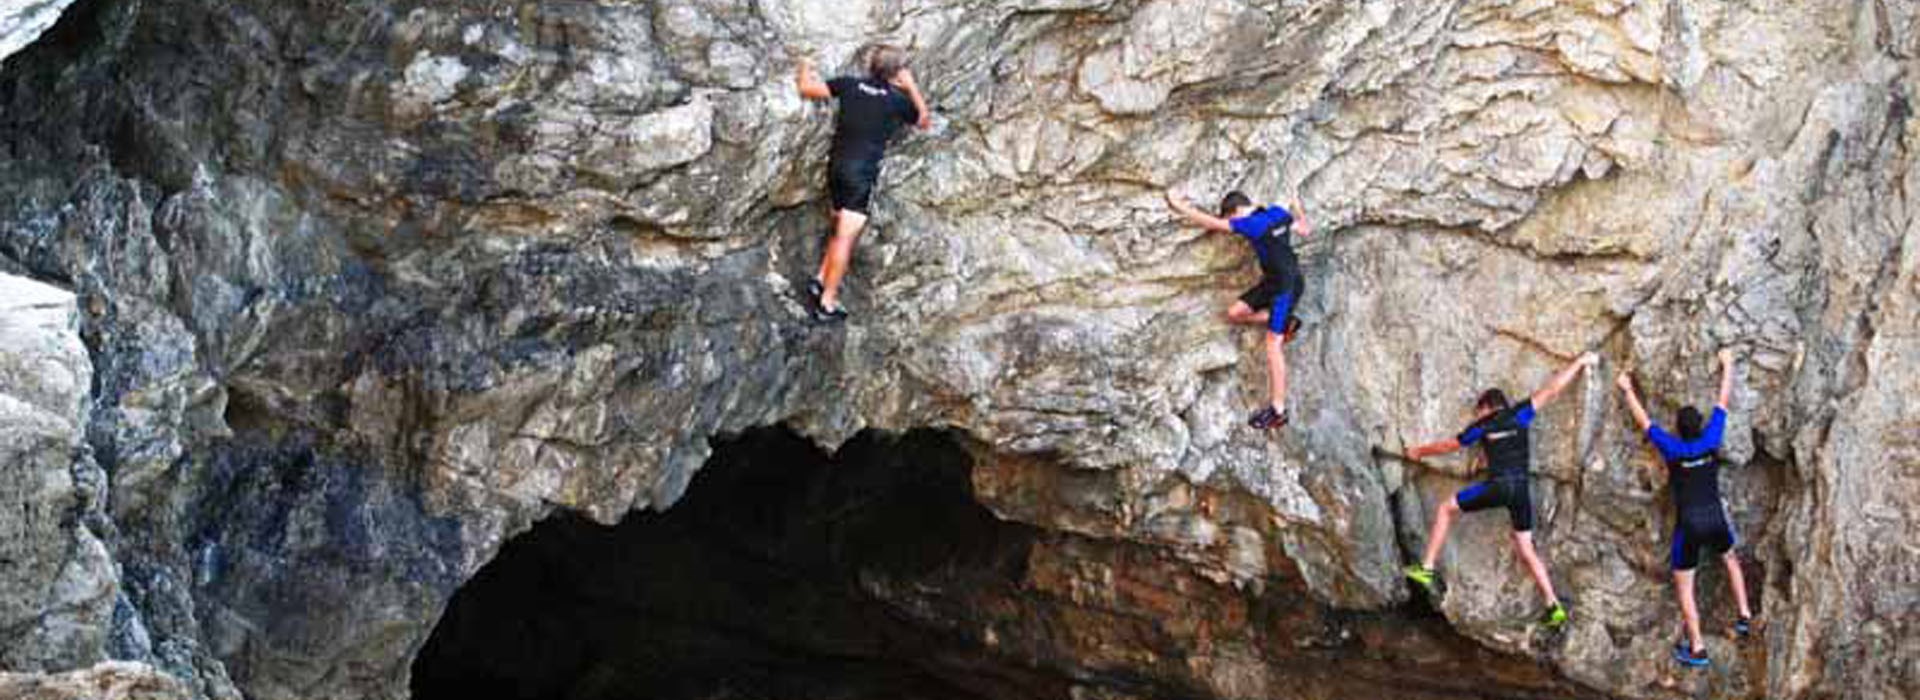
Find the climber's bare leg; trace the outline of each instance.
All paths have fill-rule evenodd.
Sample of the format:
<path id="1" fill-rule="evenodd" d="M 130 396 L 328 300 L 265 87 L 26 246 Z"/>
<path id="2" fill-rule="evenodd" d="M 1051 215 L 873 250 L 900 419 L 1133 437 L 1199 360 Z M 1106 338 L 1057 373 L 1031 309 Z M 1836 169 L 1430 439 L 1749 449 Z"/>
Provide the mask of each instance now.
<path id="1" fill-rule="evenodd" d="M 1704 652 L 1704 641 L 1700 628 L 1698 612 L 1694 592 L 1694 570 L 1684 570 L 1673 572 L 1676 597 L 1680 608 L 1685 631 L 1693 652 L 1697 654 Z"/>
<path id="2" fill-rule="evenodd" d="M 1284 336 L 1278 333 L 1269 332 L 1265 335 L 1271 405 L 1276 412 L 1284 414 L 1288 380 L 1286 359 L 1284 349 L 1285 343 Z M 1267 314 L 1261 314 L 1264 318 Z"/>
<path id="3" fill-rule="evenodd" d="M 815 281 L 820 281 L 824 284 L 828 269 L 828 262 L 830 257 L 823 252 L 819 267 L 814 277 Z M 829 232 L 838 232 L 841 211 L 837 209 L 829 209 Z"/>
<path id="4" fill-rule="evenodd" d="M 1536 551 L 1531 532 L 1513 532 L 1512 539 L 1516 551 L 1549 607 L 1560 602 L 1554 590 L 1546 569 Z"/>
<path id="5" fill-rule="evenodd" d="M 1256 311 L 1245 302 L 1237 300 L 1228 307 L 1225 313 L 1225 318 L 1228 323 L 1236 325 L 1267 326 L 1271 314 L 1266 311 Z"/>
<path id="6" fill-rule="evenodd" d="M 838 297 L 841 284 L 850 265 L 854 245 L 868 220 L 865 214 L 848 210 L 837 211 L 834 233 L 828 244 L 822 266 L 822 279 L 824 291 L 821 297 L 821 308 L 826 309 L 839 308 Z"/>
<path id="7" fill-rule="evenodd" d="M 1752 618 L 1753 615 L 1749 605 L 1749 601 L 1740 560 L 1736 553 L 1729 551 L 1723 555 L 1723 560 L 1738 609 L 1741 618 Z"/>
<path id="8" fill-rule="evenodd" d="M 1422 563 L 1425 569 L 1432 570 L 1436 567 L 1438 558 L 1446 541 L 1451 526 L 1462 512 L 1456 498 L 1450 497 L 1441 504 L 1434 517 Z"/>

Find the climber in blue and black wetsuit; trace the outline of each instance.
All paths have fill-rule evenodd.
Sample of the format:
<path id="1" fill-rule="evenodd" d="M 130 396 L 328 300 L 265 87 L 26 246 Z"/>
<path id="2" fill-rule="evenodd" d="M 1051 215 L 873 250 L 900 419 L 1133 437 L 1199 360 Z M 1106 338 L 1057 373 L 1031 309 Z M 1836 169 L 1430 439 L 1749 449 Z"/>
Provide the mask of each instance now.
<path id="1" fill-rule="evenodd" d="M 1232 324 L 1265 326 L 1267 331 L 1265 347 L 1269 377 L 1270 401 L 1247 419 L 1250 426 L 1261 431 L 1283 426 L 1291 420 L 1286 408 L 1287 374 L 1284 346 L 1298 328 L 1299 320 L 1292 313 L 1304 290 L 1304 280 L 1290 237 L 1312 235 L 1297 199 L 1290 208 L 1271 206 L 1256 208 L 1245 193 L 1234 191 L 1224 197 L 1218 217 L 1199 211 L 1189 200 L 1169 190 L 1165 195 L 1170 206 L 1186 220 L 1211 232 L 1236 234 L 1248 241 L 1255 251 L 1262 273 L 1261 281 L 1238 298 L 1226 311 L 1226 320 Z"/>
<path id="2" fill-rule="evenodd" d="M 1689 405 L 1679 410 L 1676 425 L 1681 435 L 1677 438 L 1652 422 L 1634 389 L 1630 375 L 1623 372 L 1617 380 L 1636 423 L 1660 452 L 1668 472 L 1668 479 L 1676 513 L 1670 555 L 1674 584 L 1686 636 L 1684 645 L 1675 645 L 1674 658 L 1683 665 L 1696 667 L 1710 664 L 1702 637 L 1694 591 L 1694 574 L 1704 550 L 1720 553 L 1740 613 L 1734 631 L 1743 638 L 1751 632 L 1752 618 L 1739 559 L 1734 550 L 1738 540 L 1726 514 L 1718 483 L 1720 461 L 1717 451 L 1722 445 L 1732 387 L 1733 355 L 1724 349 L 1718 355 L 1722 370 L 1720 393 L 1710 419 L 1703 421 L 1700 411 Z"/>
<path id="3" fill-rule="evenodd" d="M 1434 569 L 1454 520 L 1462 513 L 1502 507 L 1508 511 L 1513 546 L 1549 607 L 1540 620 L 1548 629 L 1565 625 L 1569 613 L 1558 597 L 1533 543 L 1534 512 L 1530 486 L 1530 457 L 1529 430 L 1538 408 L 1545 408 L 1585 369 L 1598 363 L 1598 356 L 1588 352 L 1563 369 L 1545 386 L 1517 405 L 1509 405 L 1505 393 L 1496 388 L 1485 391 L 1476 403 L 1475 421 L 1456 438 L 1413 447 L 1407 451 L 1407 457 L 1417 462 L 1428 457 L 1450 453 L 1475 444 L 1483 445 L 1490 478 L 1463 490 L 1442 504 L 1435 515 L 1422 562 L 1405 568 L 1407 577 L 1437 597 L 1437 575 Z"/>
<path id="4" fill-rule="evenodd" d="M 819 270 L 808 286 L 810 310 L 818 321 L 843 321 L 848 315 L 839 302 L 840 285 L 851 261 L 854 244 L 867 222 L 872 199 L 889 139 L 904 125 L 913 124 L 924 131 L 931 127 L 930 112 L 902 49 L 882 44 L 864 48 L 867 75 L 822 81 L 807 61 L 798 63 L 796 81 L 801 96 L 810 100 L 838 100 L 839 108 L 830 156 L 828 184 L 832 203 L 833 234 L 824 250 Z"/>

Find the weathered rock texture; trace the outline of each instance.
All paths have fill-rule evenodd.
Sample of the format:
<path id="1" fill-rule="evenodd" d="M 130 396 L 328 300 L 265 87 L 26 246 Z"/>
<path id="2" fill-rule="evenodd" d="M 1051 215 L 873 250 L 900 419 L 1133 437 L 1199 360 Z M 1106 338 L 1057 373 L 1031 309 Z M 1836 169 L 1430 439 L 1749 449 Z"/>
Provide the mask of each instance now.
<path id="1" fill-rule="evenodd" d="M 27 671 L 64 669 L 101 660 L 116 589 L 113 560 L 95 532 L 103 527 L 101 496 L 107 480 L 83 449 L 92 368 L 79 336 L 80 319 L 73 294 L 14 276 L 0 275 L 0 592 L 0 669 Z"/>
<path id="2" fill-rule="evenodd" d="M 1551 368 L 1587 348 L 1628 367 L 1653 391 L 1659 413 L 1707 397 L 1717 347 L 1742 354 L 1727 485 L 1767 627 L 1739 651 L 1717 633 L 1718 672 L 1681 674 L 1664 661 L 1673 611 L 1661 544 L 1669 510 L 1652 465 L 1602 376 L 1546 411 L 1536 443 L 1539 537 L 1576 621 L 1561 638 L 1531 634 L 1536 604 L 1496 518 L 1471 518 L 1443 564 L 1453 590 L 1441 605 L 1449 633 L 1364 635 L 1355 657 L 1395 659 L 1427 647 L 1465 654 L 1460 636 L 1529 669 L 1489 694 L 1543 691 L 1550 674 L 1619 697 L 1899 697 L 1920 694 L 1920 253 L 1909 194 L 1920 186 L 1911 117 L 1920 16 L 1911 2 L 1822 1 L 321 2 L 316 0 L 87 0 L 0 74 L 0 260 L 76 290 L 95 375 L 84 443 L 106 473 L 103 532 L 120 573 L 106 655 L 152 663 L 213 698 L 402 697 L 409 665 L 451 595 L 504 541 L 559 509 L 608 522 L 673 505 L 710 453 L 709 437 L 780 422 L 836 446 L 862 430 L 937 427 L 966 435 L 976 497 L 999 516 L 1059 537 L 1020 586 L 1186 631 L 1156 642 L 1155 660 L 1068 644 L 1072 624 L 1022 631 L 1051 669 L 1128 663 L 1155 682 L 1223 697 L 1268 697 L 1313 679 L 1311 670 L 1213 639 L 1216 622 L 1249 605 L 1409 615 L 1397 570 L 1439 500 L 1465 482 L 1371 456 L 1456 431 L 1473 394 L 1491 384 L 1515 392 L 1542 381 Z M 846 328 L 807 325 L 792 292 L 811 270 L 825 222 L 821 174 L 830 112 L 795 97 L 789 56 L 842 65 L 863 41 L 890 37 L 916 49 L 940 126 L 896 147 L 863 245 Z M 1322 225 L 1304 247 L 1309 333 L 1291 347 L 1295 424 L 1277 439 L 1240 427 L 1262 388 L 1256 340 L 1219 322 L 1218 311 L 1252 279 L 1241 246 L 1171 225 L 1158 189 L 1174 185 L 1207 199 L 1232 185 L 1275 199 L 1298 190 Z M 1731 614 L 1715 574 L 1703 581 L 1717 629 Z M 1168 598 L 1127 598 L 1139 580 Z"/>
<path id="3" fill-rule="evenodd" d="M 15 700 L 186 700 L 192 697 L 180 681 L 143 664 L 123 662 L 106 662 L 81 670 L 55 674 L 28 674 L 0 673 L 0 696 Z"/>

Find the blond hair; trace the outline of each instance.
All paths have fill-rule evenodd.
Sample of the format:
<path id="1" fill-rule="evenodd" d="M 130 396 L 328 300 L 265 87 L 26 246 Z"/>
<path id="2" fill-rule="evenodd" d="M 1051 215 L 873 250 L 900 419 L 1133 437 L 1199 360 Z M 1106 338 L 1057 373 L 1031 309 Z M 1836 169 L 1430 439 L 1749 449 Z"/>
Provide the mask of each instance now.
<path id="1" fill-rule="evenodd" d="M 872 44 L 864 49 L 867 72 L 872 79 L 883 82 L 889 82 L 902 70 L 907 67 L 909 60 L 907 52 L 900 47 L 888 44 Z"/>

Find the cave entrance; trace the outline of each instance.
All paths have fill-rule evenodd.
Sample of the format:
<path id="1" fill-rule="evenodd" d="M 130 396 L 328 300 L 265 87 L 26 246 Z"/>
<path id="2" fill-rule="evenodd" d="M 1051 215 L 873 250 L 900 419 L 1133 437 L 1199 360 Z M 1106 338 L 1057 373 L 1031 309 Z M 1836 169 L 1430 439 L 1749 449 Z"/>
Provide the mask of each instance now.
<path id="1" fill-rule="evenodd" d="M 513 698 L 531 700 L 903 699 L 954 700 L 1066 697 L 1065 681 L 995 656 L 964 622 L 967 608 L 1016 593 L 1034 535 L 1028 527 L 1000 521 L 972 498 L 971 459 L 956 435 L 925 430 L 894 436 L 868 431 L 831 456 L 786 429 L 770 427 L 715 444 L 714 454 L 681 501 L 663 513 L 634 514 L 613 528 L 566 514 L 548 519 L 511 541 L 456 594 L 411 668 L 414 699 Z"/>

